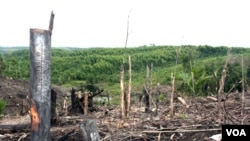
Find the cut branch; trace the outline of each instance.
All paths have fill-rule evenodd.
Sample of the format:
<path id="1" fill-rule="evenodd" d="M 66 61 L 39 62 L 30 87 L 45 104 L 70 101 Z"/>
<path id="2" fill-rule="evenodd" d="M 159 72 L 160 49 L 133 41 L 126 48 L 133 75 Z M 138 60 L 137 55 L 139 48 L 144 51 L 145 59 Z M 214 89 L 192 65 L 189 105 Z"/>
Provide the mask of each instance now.
<path id="1" fill-rule="evenodd" d="M 129 34 L 129 19 L 131 10 L 130 9 L 127 19 L 127 29 L 126 36 L 125 47 L 125 51 L 127 46 Z"/>
<path id="2" fill-rule="evenodd" d="M 53 26 L 54 22 L 54 14 L 52 10 L 51 14 L 49 26 L 49 30 L 51 35 L 52 35 Z"/>

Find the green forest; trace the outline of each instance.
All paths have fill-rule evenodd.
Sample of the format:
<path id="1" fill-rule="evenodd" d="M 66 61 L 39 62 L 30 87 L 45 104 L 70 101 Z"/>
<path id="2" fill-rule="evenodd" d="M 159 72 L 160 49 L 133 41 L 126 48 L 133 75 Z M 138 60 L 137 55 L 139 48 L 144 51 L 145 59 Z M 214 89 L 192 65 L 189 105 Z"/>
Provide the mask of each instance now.
<path id="1" fill-rule="evenodd" d="M 200 46 L 182 45 L 184 46 L 146 46 L 130 48 L 52 48 L 52 74 L 51 78 L 52 84 L 63 85 L 68 87 L 77 86 L 88 83 L 97 85 L 105 89 L 113 94 L 119 95 L 119 80 L 120 68 L 125 57 L 125 83 L 128 79 L 128 55 L 131 55 L 132 67 L 132 91 L 141 91 L 146 78 L 146 66 L 148 65 L 151 70 L 152 85 L 159 83 L 163 85 L 171 85 L 171 73 L 176 72 L 176 85 L 177 91 L 182 91 L 189 95 L 202 95 L 206 94 L 207 85 L 210 88 L 212 93 L 216 93 L 223 68 L 227 57 L 229 57 L 229 62 L 227 66 L 227 74 L 225 86 L 225 92 L 231 91 L 236 89 L 240 91 L 242 90 L 242 80 L 248 85 L 250 82 L 250 67 L 249 63 L 250 57 L 250 49 L 246 48 L 234 47 L 229 48 L 224 46 L 218 47 L 206 46 L 208 45 Z M 0 76 L 9 77 L 29 81 L 29 47 L 9 49 L 7 48 L 0 48 Z"/>

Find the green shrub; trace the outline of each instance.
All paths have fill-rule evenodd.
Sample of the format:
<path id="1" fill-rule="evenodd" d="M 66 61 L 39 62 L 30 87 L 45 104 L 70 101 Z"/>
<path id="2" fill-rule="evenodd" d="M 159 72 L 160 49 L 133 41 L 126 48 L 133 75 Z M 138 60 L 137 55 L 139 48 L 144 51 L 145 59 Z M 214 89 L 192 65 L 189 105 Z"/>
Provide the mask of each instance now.
<path id="1" fill-rule="evenodd" d="M 7 102 L 1 99 L 0 100 L 0 114 L 2 114 L 7 103 Z"/>
<path id="2" fill-rule="evenodd" d="M 160 94 L 158 98 L 158 99 L 160 102 L 165 101 L 166 95 L 164 94 Z"/>

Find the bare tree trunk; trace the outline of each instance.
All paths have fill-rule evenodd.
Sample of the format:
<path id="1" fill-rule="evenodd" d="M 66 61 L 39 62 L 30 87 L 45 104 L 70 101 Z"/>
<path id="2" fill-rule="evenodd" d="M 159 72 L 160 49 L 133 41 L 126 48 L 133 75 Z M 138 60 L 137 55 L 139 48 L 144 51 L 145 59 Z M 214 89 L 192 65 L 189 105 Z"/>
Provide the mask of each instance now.
<path id="1" fill-rule="evenodd" d="M 127 110 L 128 104 L 128 100 L 127 102 L 128 98 L 128 86 L 129 85 L 125 84 L 124 95 L 124 106 L 125 112 L 124 110 L 125 113 L 124 114 L 126 118 L 128 114 L 128 108 Z"/>
<path id="2" fill-rule="evenodd" d="M 222 118 L 222 108 L 221 103 L 220 105 L 222 99 L 221 96 L 224 92 L 224 87 L 226 75 L 226 73 L 228 62 L 230 58 L 230 50 L 229 50 L 224 66 L 221 77 L 219 84 L 219 87 L 217 95 L 218 103 L 218 117 L 221 118 Z"/>
<path id="3" fill-rule="evenodd" d="M 84 98 L 84 115 L 87 115 L 88 113 L 88 103 L 89 93 L 85 93 Z"/>
<path id="4" fill-rule="evenodd" d="M 153 78 L 153 63 L 151 63 L 150 76 L 150 81 L 149 92 L 150 98 L 152 103 L 155 107 L 157 109 L 157 105 L 154 101 L 152 94 Z M 157 111 L 158 110 L 156 110 L 156 111 Z"/>
<path id="5" fill-rule="evenodd" d="M 50 130 L 51 110 L 51 90 L 50 86 L 51 72 L 51 32 L 47 30 L 35 29 L 30 29 L 30 82 L 31 112 L 31 140 L 38 141 L 50 141 Z"/>
<path id="6" fill-rule="evenodd" d="M 128 91 L 129 90 L 124 91 L 124 69 L 125 57 L 128 40 L 129 34 L 129 22 L 130 10 L 127 18 L 127 22 L 126 37 L 124 52 L 123 57 L 123 61 L 120 74 L 120 79 L 121 95 L 121 118 L 123 119 L 128 115 L 128 111 L 129 111 L 128 107 L 130 104 L 130 95 Z M 129 100 L 128 98 L 129 96 Z"/>
<path id="7" fill-rule="evenodd" d="M 173 118 L 174 112 L 174 98 L 175 84 L 175 77 L 173 73 L 171 73 L 171 79 L 172 89 L 170 101 L 170 117 Z"/>
<path id="8" fill-rule="evenodd" d="M 120 83 L 121 93 L 120 91 L 121 95 L 120 99 L 121 101 L 121 118 L 124 119 L 125 118 L 125 114 L 124 99 L 124 67 L 122 64 L 120 72 Z"/>
<path id="9" fill-rule="evenodd" d="M 171 73 L 171 79 L 172 89 L 170 101 L 170 117 L 172 118 L 174 115 L 174 97 L 175 87 L 175 83 L 176 69 L 178 62 L 178 57 L 180 50 L 179 48 L 179 51 L 177 47 L 176 52 L 176 63 L 174 71 L 174 73 Z"/>
<path id="10" fill-rule="evenodd" d="M 49 26 L 49 30 L 35 29 L 30 29 L 30 91 L 31 105 L 30 109 L 31 119 L 31 140 L 38 141 L 47 141 L 51 140 L 50 137 L 51 115 L 51 77 L 51 38 L 53 27 L 54 15 L 53 10 L 51 13 Z"/>
<path id="11" fill-rule="evenodd" d="M 130 108 L 131 96 L 131 87 L 132 79 L 131 81 L 132 77 L 132 70 L 131 61 L 131 57 L 129 54 L 129 82 L 128 87 L 127 98 L 126 102 L 127 101 L 126 113 L 126 117 L 129 117 Z"/>
<path id="12" fill-rule="evenodd" d="M 192 85 L 192 89 L 193 95 L 196 95 L 195 87 L 195 83 L 194 80 L 195 82 L 194 78 L 194 74 L 195 73 L 191 72 Z"/>
<path id="13" fill-rule="evenodd" d="M 146 89 L 149 95 L 150 91 L 149 89 L 150 87 L 150 70 L 148 64 L 146 67 Z"/>
<path id="14" fill-rule="evenodd" d="M 145 112 L 149 112 L 150 110 L 150 93 L 149 89 L 150 85 L 150 77 L 149 79 L 150 75 L 150 71 L 148 65 L 146 67 L 146 83 L 144 89 L 145 93 L 144 91 L 145 99 L 145 104 L 146 108 L 145 106 Z"/>

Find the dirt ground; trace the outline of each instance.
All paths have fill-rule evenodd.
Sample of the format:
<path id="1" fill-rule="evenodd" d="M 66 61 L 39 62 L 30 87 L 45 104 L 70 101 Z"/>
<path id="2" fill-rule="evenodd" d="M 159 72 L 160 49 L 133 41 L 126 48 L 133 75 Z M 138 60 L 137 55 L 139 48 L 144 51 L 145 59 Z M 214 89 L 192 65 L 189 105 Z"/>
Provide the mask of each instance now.
<path id="1" fill-rule="evenodd" d="M 159 103 L 158 109 L 155 108 L 154 104 L 151 105 L 151 112 L 147 113 L 144 112 L 144 104 L 135 99 L 132 103 L 130 115 L 127 119 L 121 121 L 120 114 L 120 110 L 119 106 L 107 105 L 97 105 L 98 111 L 90 113 L 86 116 L 79 114 L 75 115 L 64 113 L 60 107 L 58 109 L 58 120 L 57 125 L 51 127 L 51 141 L 71 141 L 79 141 L 83 139 L 79 125 L 86 119 L 92 119 L 96 121 L 100 137 L 102 141 L 160 141 L 168 140 L 179 141 L 210 141 L 209 137 L 216 134 L 221 133 L 221 124 L 250 124 L 250 94 L 246 91 L 244 100 L 245 104 L 242 110 L 242 104 L 241 93 L 235 93 L 225 94 L 225 98 L 224 101 L 220 102 L 222 109 L 222 116 L 218 116 L 218 102 L 205 97 L 197 97 L 193 98 L 183 97 L 187 105 L 185 105 L 175 98 L 174 103 L 174 117 L 170 119 L 169 112 L 170 114 L 169 101 L 167 100 Z M 12 79 L 0 78 L 0 97 L 8 101 L 8 105 L 0 119 L 0 140 L 9 141 L 23 141 L 30 140 L 30 115 L 22 109 L 22 104 L 29 92 L 29 85 L 26 81 Z M 58 101 L 58 106 L 62 102 L 62 98 L 69 90 L 60 86 L 53 86 L 59 98 Z"/>

